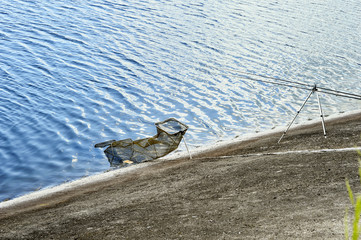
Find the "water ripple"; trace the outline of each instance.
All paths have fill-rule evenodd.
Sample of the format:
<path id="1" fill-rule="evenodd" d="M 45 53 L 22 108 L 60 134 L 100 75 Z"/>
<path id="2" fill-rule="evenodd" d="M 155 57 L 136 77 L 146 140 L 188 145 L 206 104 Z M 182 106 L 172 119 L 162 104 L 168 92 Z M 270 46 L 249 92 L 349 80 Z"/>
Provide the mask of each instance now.
<path id="1" fill-rule="evenodd" d="M 102 152 L 93 148 L 94 144 L 103 140 L 129 138 L 136 139 L 152 135 L 156 132 L 153 123 L 173 116 L 189 125 L 191 129 L 187 132 L 190 148 L 246 133 L 257 131 L 287 124 L 308 93 L 297 89 L 292 89 L 246 80 L 236 71 L 254 73 L 359 93 L 361 54 L 359 14 L 361 7 L 356 0 L 336 1 L 331 3 L 256 1 L 165 1 L 105 1 L 93 0 L 85 2 L 13 0 L 0 5 L 0 130 L 0 156 L 2 163 L 0 170 L 0 200 L 108 169 L 109 165 Z M 359 108 L 357 101 L 321 95 L 326 114 Z M 304 121 L 317 116 L 317 103 L 313 98 L 298 121 Z"/>

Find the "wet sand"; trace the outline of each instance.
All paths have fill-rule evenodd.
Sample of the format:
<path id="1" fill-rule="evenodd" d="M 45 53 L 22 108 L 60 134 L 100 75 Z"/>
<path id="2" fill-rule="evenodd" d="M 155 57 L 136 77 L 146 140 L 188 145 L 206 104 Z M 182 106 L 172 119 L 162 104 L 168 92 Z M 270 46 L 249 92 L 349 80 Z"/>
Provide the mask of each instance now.
<path id="1" fill-rule="evenodd" d="M 358 156 L 354 147 L 361 147 L 361 113 L 326 121 L 328 137 L 324 139 L 321 123 L 298 127 L 289 131 L 279 145 L 277 142 L 282 133 L 274 133 L 213 148 L 193 155 L 193 159 L 181 158 L 170 160 L 158 160 L 146 163 L 141 167 L 95 181 L 81 184 L 30 200 L 0 205 L 0 239 L 192 239 L 344 239 L 344 220 L 345 208 L 350 206 L 344 178 L 349 178 L 351 186 L 355 192 L 361 192 L 360 182 L 358 176 Z"/>

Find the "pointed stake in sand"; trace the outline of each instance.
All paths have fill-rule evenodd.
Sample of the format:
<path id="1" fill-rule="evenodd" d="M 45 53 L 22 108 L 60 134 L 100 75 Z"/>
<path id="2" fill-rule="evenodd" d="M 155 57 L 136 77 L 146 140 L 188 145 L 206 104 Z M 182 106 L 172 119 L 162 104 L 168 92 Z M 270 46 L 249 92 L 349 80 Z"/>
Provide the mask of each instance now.
<path id="1" fill-rule="evenodd" d="M 189 155 L 190 159 L 192 159 L 192 156 L 188 148 L 185 138 L 185 136 L 183 136 L 183 138 L 187 151 Z"/>

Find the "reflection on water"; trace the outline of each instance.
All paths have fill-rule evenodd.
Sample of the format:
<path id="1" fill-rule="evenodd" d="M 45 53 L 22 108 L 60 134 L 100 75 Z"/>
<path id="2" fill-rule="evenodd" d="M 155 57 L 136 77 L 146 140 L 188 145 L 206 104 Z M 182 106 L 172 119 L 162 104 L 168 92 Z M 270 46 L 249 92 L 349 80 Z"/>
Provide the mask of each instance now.
<path id="1" fill-rule="evenodd" d="M 325 2 L 307 1 L 288 2 L 266 1 L 177 1 L 113 1 L 92 0 L 88 1 L 36 1 L 14 0 L 0 4 L 0 132 L 0 200 L 105 170 L 109 168 L 106 156 L 92 147 L 96 143 L 110 139 L 141 138 L 154 135 L 153 123 L 173 116 L 189 126 L 187 139 L 192 147 L 247 133 L 287 124 L 309 92 L 302 90 L 243 80 L 233 74 L 233 70 L 259 74 L 359 93 L 361 57 L 361 47 L 359 16 L 361 9 L 359 2 L 354 0 Z M 360 108 L 358 101 L 322 95 L 325 115 Z M 298 121 L 318 116 L 316 101 L 312 101 Z"/>

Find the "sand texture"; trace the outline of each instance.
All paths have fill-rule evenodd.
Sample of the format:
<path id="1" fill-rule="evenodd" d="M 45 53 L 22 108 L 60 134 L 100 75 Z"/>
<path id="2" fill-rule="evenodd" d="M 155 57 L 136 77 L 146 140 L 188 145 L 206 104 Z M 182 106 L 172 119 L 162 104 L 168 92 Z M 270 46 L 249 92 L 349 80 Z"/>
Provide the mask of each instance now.
<path id="1" fill-rule="evenodd" d="M 349 178 L 351 186 L 355 192 L 361 192 L 360 182 L 358 176 L 358 153 L 350 148 L 361 147 L 361 114 L 355 114 L 326 122 L 328 137 L 324 139 L 321 123 L 297 128 L 288 132 L 281 143 L 277 144 L 280 133 L 265 135 L 249 140 L 230 144 L 194 155 L 192 160 L 181 158 L 173 160 L 156 160 L 146 167 L 134 170 L 107 180 L 88 184 L 30 201 L 0 208 L 0 239 L 344 239 L 344 222 L 345 208 L 350 206 L 344 178 Z M 344 149 L 339 152 L 333 149 Z"/>

